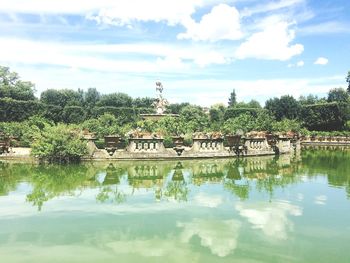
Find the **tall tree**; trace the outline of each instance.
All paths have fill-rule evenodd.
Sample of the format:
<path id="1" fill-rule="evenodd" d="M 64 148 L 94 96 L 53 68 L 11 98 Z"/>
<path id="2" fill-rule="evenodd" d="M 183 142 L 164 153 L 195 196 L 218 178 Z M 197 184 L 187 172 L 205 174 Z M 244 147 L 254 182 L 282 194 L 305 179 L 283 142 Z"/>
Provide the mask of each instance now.
<path id="1" fill-rule="evenodd" d="M 234 88 L 230 94 L 229 101 L 228 100 L 228 105 L 229 107 L 233 107 L 235 106 L 237 102 L 235 89 Z"/>
<path id="2" fill-rule="evenodd" d="M 21 81 L 19 75 L 15 72 L 11 72 L 9 68 L 0 66 L 0 98 L 6 98 L 4 97 L 11 98 L 17 100 L 21 100 L 25 101 L 30 100 L 34 100 L 36 99 L 34 95 L 35 89 L 35 87 L 33 83 L 26 81 Z"/>
<path id="3" fill-rule="evenodd" d="M 348 83 L 347 92 L 350 93 L 350 71 L 348 71 L 348 74 L 346 78 L 346 82 Z"/>
<path id="4" fill-rule="evenodd" d="M 297 119 L 300 113 L 300 105 L 293 97 L 289 95 L 284 95 L 286 96 L 281 96 L 280 98 L 276 98 L 270 99 L 266 101 L 265 107 L 269 112 L 273 114 L 276 119 L 276 120 L 280 121 L 284 118 L 291 119 Z"/>
<path id="5" fill-rule="evenodd" d="M 333 88 L 335 89 L 331 89 L 328 93 L 328 96 L 327 101 L 330 102 L 349 102 L 350 95 L 349 95 L 345 89 L 341 88 Z"/>
<path id="6" fill-rule="evenodd" d="M 99 106 L 103 106 L 122 107 L 132 107 L 132 105 L 133 99 L 128 95 L 124 93 L 112 93 L 110 94 L 102 95 L 100 101 L 96 104 Z"/>
<path id="7" fill-rule="evenodd" d="M 63 108 L 66 106 L 83 106 L 83 94 L 81 90 L 76 91 L 68 89 L 57 90 L 55 89 L 49 89 L 41 93 L 41 95 L 40 100 L 44 103 L 46 104 L 59 106 Z"/>
<path id="8" fill-rule="evenodd" d="M 84 93 L 84 98 L 85 106 L 89 107 L 90 108 L 94 107 L 98 101 L 99 101 L 101 96 L 99 92 L 95 89 L 97 88 L 88 88 L 87 92 Z"/>

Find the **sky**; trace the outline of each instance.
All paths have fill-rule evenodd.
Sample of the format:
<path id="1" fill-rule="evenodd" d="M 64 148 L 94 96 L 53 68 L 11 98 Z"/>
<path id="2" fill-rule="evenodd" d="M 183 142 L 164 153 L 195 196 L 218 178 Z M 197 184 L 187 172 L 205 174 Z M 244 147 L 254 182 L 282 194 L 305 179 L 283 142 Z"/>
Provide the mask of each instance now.
<path id="1" fill-rule="evenodd" d="M 164 95 L 171 103 L 188 102 L 204 106 L 228 102 L 229 95 L 234 88 L 239 101 L 257 100 L 263 104 L 268 98 L 289 94 L 297 98 L 301 95 L 315 94 L 324 97 L 330 88 L 346 87 L 345 77 L 350 69 L 350 0 L 231 0 L 226 1 L 210 0 L 59 0 L 0 0 L 0 65 L 9 67 L 20 75 L 22 79 L 35 82 L 37 95 L 49 88 L 83 90 L 94 87 L 102 93 L 124 92 L 133 97 L 155 97 L 155 81 L 161 81 L 164 87 Z"/>

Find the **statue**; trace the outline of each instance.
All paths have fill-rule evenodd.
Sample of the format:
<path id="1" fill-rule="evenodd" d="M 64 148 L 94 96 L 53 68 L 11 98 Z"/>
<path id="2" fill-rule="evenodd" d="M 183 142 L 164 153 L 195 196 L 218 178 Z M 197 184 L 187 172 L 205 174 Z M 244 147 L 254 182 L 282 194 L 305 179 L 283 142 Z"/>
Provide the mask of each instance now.
<path id="1" fill-rule="evenodd" d="M 161 82 L 157 80 L 156 85 L 157 99 L 155 101 L 153 105 L 157 108 L 156 109 L 157 114 L 164 114 L 165 110 L 166 110 L 166 106 L 169 104 L 167 100 L 163 98 L 162 91 L 163 93 L 163 86 Z"/>

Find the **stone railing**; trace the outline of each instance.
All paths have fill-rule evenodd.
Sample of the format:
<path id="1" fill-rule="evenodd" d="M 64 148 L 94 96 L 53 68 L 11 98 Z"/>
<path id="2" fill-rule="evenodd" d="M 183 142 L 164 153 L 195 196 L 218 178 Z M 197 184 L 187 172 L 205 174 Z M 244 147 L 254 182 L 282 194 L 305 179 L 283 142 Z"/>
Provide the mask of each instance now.
<path id="1" fill-rule="evenodd" d="M 312 144 L 339 145 L 350 145 L 350 136 L 302 136 L 301 139 L 301 143 L 304 144 Z"/>
<path id="2" fill-rule="evenodd" d="M 218 133 L 208 134 L 207 134 L 198 133 L 193 135 L 193 143 L 192 150 L 195 152 L 217 152 L 222 151 L 224 150 L 224 146 L 223 142 L 224 140 L 222 135 Z"/>
<path id="3" fill-rule="evenodd" d="M 157 137 L 158 138 L 152 137 L 145 137 L 143 138 L 129 138 L 129 143 L 127 147 L 127 151 L 134 153 L 141 152 L 159 152 L 164 150 L 165 148 L 163 142 L 163 138 Z"/>

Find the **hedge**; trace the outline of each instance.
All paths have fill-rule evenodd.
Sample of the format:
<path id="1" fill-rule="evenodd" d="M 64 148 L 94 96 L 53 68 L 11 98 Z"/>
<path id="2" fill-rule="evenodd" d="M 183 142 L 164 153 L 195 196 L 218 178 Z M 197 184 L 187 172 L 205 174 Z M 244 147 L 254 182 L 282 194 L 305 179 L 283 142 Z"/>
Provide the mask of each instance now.
<path id="1" fill-rule="evenodd" d="M 154 113 L 154 109 L 144 108 L 123 107 L 121 107 L 103 106 L 105 107 L 97 107 L 93 108 L 92 112 L 92 116 L 96 118 L 106 113 L 108 113 L 114 115 L 118 120 L 121 124 L 123 124 L 137 120 L 139 118 L 139 114 L 145 114 Z"/>
<path id="2" fill-rule="evenodd" d="M 84 121 L 86 117 L 86 112 L 83 107 L 77 106 L 66 106 L 63 111 L 63 121 L 67 123 L 80 123 Z"/>
<path id="3" fill-rule="evenodd" d="M 261 109 L 257 108 L 236 108 L 230 107 L 226 109 L 224 116 L 224 120 L 227 120 L 231 118 L 235 118 L 243 114 L 248 113 L 255 117 L 257 114 Z"/>
<path id="4" fill-rule="evenodd" d="M 349 120 L 350 114 L 350 105 L 347 103 L 330 102 L 332 103 L 324 103 L 320 104 L 306 105 L 302 106 L 301 115 L 301 119 L 303 122 L 305 127 L 309 129 L 309 130 L 324 131 L 342 130 L 347 120 Z"/>
<path id="5" fill-rule="evenodd" d="M 34 115 L 38 115 L 42 113 L 44 111 L 45 105 L 36 100 L 26 101 L 15 100 L 10 98 L 1 98 L 0 101 L 0 121 L 8 122 L 15 121 L 21 121 L 25 120 Z"/>

